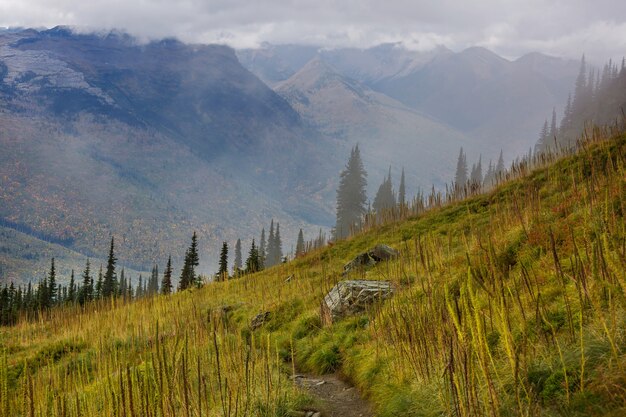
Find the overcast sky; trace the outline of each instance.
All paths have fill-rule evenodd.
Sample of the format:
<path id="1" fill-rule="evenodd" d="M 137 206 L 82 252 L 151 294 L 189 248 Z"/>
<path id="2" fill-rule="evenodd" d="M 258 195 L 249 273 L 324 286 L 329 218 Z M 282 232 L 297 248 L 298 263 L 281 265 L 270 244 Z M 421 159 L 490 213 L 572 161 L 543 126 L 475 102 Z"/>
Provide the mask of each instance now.
<path id="1" fill-rule="evenodd" d="M 442 44 L 456 51 L 472 45 L 484 46 L 511 59 L 533 50 L 554 55 L 577 58 L 584 52 L 593 60 L 602 61 L 610 57 L 617 58 L 626 54 L 626 0 L 430 0 L 265 0 L 24 0 L 0 0 L 0 27 L 52 27 L 58 25 L 68 25 L 85 30 L 102 30 L 119 29 L 145 39 L 176 37 L 186 42 L 225 43 L 235 47 L 252 47 L 262 42 L 279 43 L 309 43 L 328 47 L 345 46 L 365 47 L 384 42 L 404 42 L 409 48 L 426 49 Z"/>

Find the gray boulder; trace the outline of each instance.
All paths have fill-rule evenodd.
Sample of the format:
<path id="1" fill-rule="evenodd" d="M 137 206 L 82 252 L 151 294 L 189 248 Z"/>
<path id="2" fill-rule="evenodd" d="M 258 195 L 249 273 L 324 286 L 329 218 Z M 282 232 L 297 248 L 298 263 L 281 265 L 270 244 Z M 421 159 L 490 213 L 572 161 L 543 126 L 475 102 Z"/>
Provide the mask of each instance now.
<path id="1" fill-rule="evenodd" d="M 373 266 L 380 262 L 389 260 L 395 258 L 399 255 L 399 252 L 387 245 L 380 244 L 367 251 L 358 255 L 351 261 L 344 266 L 343 274 L 345 275 L 354 270 L 362 269 Z"/>
<path id="2" fill-rule="evenodd" d="M 324 325 L 330 325 L 335 321 L 344 317 L 364 312 L 374 302 L 386 299 L 392 296 L 394 291 L 392 283 L 387 281 L 350 280 L 340 282 L 332 288 L 322 301 L 321 306 L 321 320 Z"/>
<path id="3" fill-rule="evenodd" d="M 262 312 L 258 314 L 251 320 L 250 327 L 252 331 L 253 331 L 261 327 L 270 319 L 271 313 L 268 311 L 264 312 Z"/>

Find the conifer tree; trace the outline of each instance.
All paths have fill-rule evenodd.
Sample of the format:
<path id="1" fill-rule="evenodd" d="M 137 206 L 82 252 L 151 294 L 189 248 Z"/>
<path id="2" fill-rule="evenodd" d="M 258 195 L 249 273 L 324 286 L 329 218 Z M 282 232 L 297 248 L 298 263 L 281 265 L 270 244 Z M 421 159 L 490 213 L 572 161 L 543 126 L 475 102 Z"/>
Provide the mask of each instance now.
<path id="1" fill-rule="evenodd" d="M 535 152 L 546 152 L 550 144 L 549 131 L 547 118 L 544 123 L 540 132 L 539 137 L 535 146 Z"/>
<path id="2" fill-rule="evenodd" d="M 472 170 L 470 176 L 470 183 L 473 189 L 480 189 L 482 185 L 483 181 L 482 168 L 482 156 L 479 156 L 479 159 L 477 163 L 473 165 Z"/>
<path id="3" fill-rule="evenodd" d="M 366 173 L 362 162 L 358 145 L 356 145 L 351 151 L 350 157 L 346 166 L 340 175 L 340 182 L 337 191 L 336 220 L 334 235 L 335 239 L 343 239 L 347 237 L 352 233 L 353 229 L 361 224 L 362 219 L 366 212 Z"/>
<path id="4" fill-rule="evenodd" d="M 406 199 L 405 178 L 405 173 L 404 168 L 402 168 L 399 188 L 398 195 L 398 204 L 401 209 L 404 209 L 406 205 Z"/>
<path id="5" fill-rule="evenodd" d="M 558 134 L 557 119 L 556 108 L 553 108 L 552 116 L 551 121 L 549 133 L 549 140 L 547 144 L 549 146 L 551 146 L 557 138 Z"/>
<path id="6" fill-rule="evenodd" d="M 455 191 L 457 194 L 462 193 L 467 183 L 468 179 L 467 165 L 466 156 L 464 152 L 462 147 L 461 147 L 457 161 L 457 165 L 456 170 L 454 184 Z"/>
<path id="7" fill-rule="evenodd" d="M 224 241 L 221 249 L 219 263 L 218 280 L 222 281 L 228 279 L 228 244 Z"/>
<path id="8" fill-rule="evenodd" d="M 276 265 L 282 262 L 283 258 L 282 243 L 280 233 L 280 225 L 277 221 L 276 227 L 276 231 L 274 237 L 274 252 L 272 256 L 273 265 Z"/>
<path id="9" fill-rule="evenodd" d="M 505 168 L 503 156 L 503 151 L 501 150 L 497 164 L 495 168 L 495 176 L 497 181 L 501 180 L 503 176 L 505 173 Z"/>
<path id="10" fill-rule="evenodd" d="M 266 243 L 265 230 L 263 227 L 261 234 L 260 242 L 259 247 L 259 257 L 260 267 L 262 270 L 265 266 L 265 261 L 267 256 L 266 249 Z"/>
<path id="11" fill-rule="evenodd" d="M 186 289 L 190 287 L 192 283 L 191 274 L 191 269 L 192 269 L 191 265 L 189 248 L 185 253 L 184 261 L 180 276 L 178 290 L 181 291 Z"/>
<path id="12" fill-rule="evenodd" d="M 305 251 L 305 244 L 303 235 L 303 231 L 304 230 L 300 229 L 298 234 L 295 252 L 295 256 L 298 257 L 303 255 Z"/>
<path id="13" fill-rule="evenodd" d="M 200 279 L 199 274 L 196 274 L 196 269 L 199 265 L 199 259 L 198 248 L 197 235 L 195 231 L 194 231 L 191 244 L 189 249 L 189 253 L 190 271 L 191 271 L 190 276 L 190 281 L 192 285 L 200 286 Z"/>
<path id="14" fill-rule="evenodd" d="M 238 238 L 235 247 L 235 254 L 233 270 L 234 275 L 237 276 L 240 271 L 242 270 L 243 264 L 242 257 L 241 240 L 239 239 Z"/>
<path id="15" fill-rule="evenodd" d="M 95 290 L 96 295 L 94 296 L 98 299 L 99 299 L 103 297 L 103 281 L 102 264 L 100 264 L 99 272 L 98 275 L 98 279 L 96 283 Z"/>
<path id="16" fill-rule="evenodd" d="M 266 267 L 270 267 L 276 265 L 275 258 L 275 237 L 274 222 L 272 218 L 271 222 L 269 234 L 268 238 L 267 247 L 266 258 L 264 263 Z"/>
<path id="17" fill-rule="evenodd" d="M 392 184 L 391 175 L 391 169 L 389 169 L 389 173 L 380 186 L 375 197 L 372 207 L 377 213 L 381 213 L 385 210 L 390 209 L 396 206 L 395 197 Z"/>
<path id="18" fill-rule="evenodd" d="M 258 250 L 256 247 L 254 239 L 253 238 L 252 242 L 246 263 L 246 273 L 254 273 L 259 271 L 259 263 Z"/>
<path id="19" fill-rule="evenodd" d="M 67 298 L 69 302 L 73 303 L 76 302 L 76 287 L 74 274 L 74 270 L 72 268 L 71 273 L 70 282 L 69 282 Z"/>
<path id="20" fill-rule="evenodd" d="M 94 287 L 93 286 L 93 281 L 90 275 L 90 263 L 89 258 L 86 262 L 85 270 L 83 271 L 82 278 L 82 284 L 80 290 L 79 301 L 82 306 L 87 302 L 91 301 L 93 298 Z"/>
<path id="21" fill-rule="evenodd" d="M 124 298 L 126 298 L 126 293 L 127 285 L 125 275 L 125 271 L 123 267 L 120 273 L 118 295 Z"/>
<path id="22" fill-rule="evenodd" d="M 115 295 L 117 291 L 117 278 L 115 268 L 116 263 L 117 259 L 114 253 L 114 239 L 112 236 L 111 241 L 110 248 L 108 257 L 106 270 L 102 286 L 102 297 L 110 297 Z"/>
<path id="23" fill-rule="evenodd" d="M 139 275 L 138 284 L 135 293 L 136 294 L 136 298 L 140 298 L 144 296 L 144 291 L 142 275 L 141 274 Z"/>
<path id="24" fill-rule="evenodd" d="M 171 294 L 172 290 L 172 275 L 171 256 L 169 256 L 163 278 L 161 286 L 161 293 L 165 295 Z"/>
<path id="25" fill-rule="evenodd" d="M 56 300 L 57 293 L 56 274 L 55 264 L 55 260 L 53 257 L 51 260 L 51 265 L 48 277 L 47 284 L 48 282 L 47 294 L 46 307 L 50 307 L 54 305 Z"/>

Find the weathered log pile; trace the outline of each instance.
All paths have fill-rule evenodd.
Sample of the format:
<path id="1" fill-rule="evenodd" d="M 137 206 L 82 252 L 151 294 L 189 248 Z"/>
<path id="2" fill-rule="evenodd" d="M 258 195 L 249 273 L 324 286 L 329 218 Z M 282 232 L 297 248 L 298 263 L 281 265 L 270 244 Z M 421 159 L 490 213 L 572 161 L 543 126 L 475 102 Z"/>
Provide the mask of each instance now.
<path id="1" fill-rule="evenodd" d="M 389 260 L 395 258 L 399 255 L 398 251 L 384 244 L 379 244 L 373 248 L 356 256 L 355 258 L 344 266 L 343 275 L 345 276 L 350 272 L 356 270 L 361 270 L 375 265 L 380 262 Z"/>
<path id="2" fill-rule="evenodd" d="M 330 325 L 335 321 L 347 316 L 364 312 L 371 305 L 375 302 L 389 298 L 393 293 L 394 289 L 392 283 L 385 281 L 355 280 L 347 280 L 340 282 L 331 289 L 321 302 L 321 320 L 324 325 Z"/>

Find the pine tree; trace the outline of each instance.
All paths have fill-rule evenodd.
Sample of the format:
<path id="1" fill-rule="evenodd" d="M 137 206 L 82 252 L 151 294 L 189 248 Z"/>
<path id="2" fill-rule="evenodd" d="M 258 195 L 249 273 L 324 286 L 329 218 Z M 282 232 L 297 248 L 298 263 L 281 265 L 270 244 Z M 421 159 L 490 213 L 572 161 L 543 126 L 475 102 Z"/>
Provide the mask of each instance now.
<path id="1" fill-rule="evenodd" d="M 261 234 L 261 236 L 259 248 L 259 255 L 260 269 L 264 269 L 265 265 L 265 261 L 267 256 L 266 249 L 266 243 L 265 230 L 263 227 Z"/>
<path id="2" fill-rule="evenodd" d="M 194 231 L 190 248 L 189 247 L 190 267 L 191 272 L 190 275 L 190 280 L 191 284 L 198 286 L 201 284 L 199 274 L 196 274 L 196 269 L 199 265 L 199 259 L 198 248 L 197 235 L 195 231 Z"/>
<path id="3" fill-rule="evenodd" d="M 99 299 L 103 297 L 103 279 L 102 264 L 100 264 L 99 272 L 98 275 L 98 279 L 95 288 L 96 298 Z"/>
<path id="4" fill-rule="evenodd" d="M 358 145 L 352 149 L 347 165 L 340 175 L 340 182 L 337 191 L 336 220 L 334 235 L 335 239 L 343 239 L 349 236 L 352 232 L 354 228 L 359 226 L 366 211 L 366 173 L 362 162 Z"/>
<path id="5" fill-rule="evenodd" d="M 266 267 L 270 267 L 276 265 L 275 258 L 275 254 L 276 250 L 275 245 L 275 235 L 274 222 L 272 218 L 271 222 L 268 240 L 267 245 L 267 251 L 265 261 L 264 263 Z"/>
<path id="6" fill-rule="evenodd" d="M 536 143 L 535 148 L 535 152 L 539 152 L 539 153 L 547 151 L 550 143 L 549 132 L 548 122 L 546 118 L 544 123 L 540 132 L 539 137 Z"/>
<path id="7" fill-rule="evenodd" d="M 389 169 L 388 177 L 385 178 L 383 182 L 379 187 L 372 206 L 375 212 L 381 213 L 396 206 L 395 196 L 394 194 L 391 177 L 391 169 Z"/>
<path id="8" fill-rule="evenodd" d="M 171 256 L 169 256 L 168 259 L 161 286 L 161 293 L 165 295 L 171 294 L 172 290 L 172 273 L 171 260 Z"/>
<path id="9" fill-rule="evenodd" d="M 68 289 L 68 293 L 67 297 L 69 302 L 73 303 L 76 302 L 76 287 L 74 274 L 74 270 L 72 268 L 71 273 L 71 275 L 69 284 Z"/>
<path id="10" fill-rule="evenodd" d="M 497 164 L 495 168 L 495 175 L 496 181 L 500 181 L 504 175 L 505 173 L 505 168 L 503 156 L 503 151 L 501 150 Z"/>
<path id="11" fill-rule="evenodd" d="M 549 133 L 549 141 L 548 146 L 549 146 L 554 143 L 558 135 L 557 119 L 556 108 L 553 108 L 552 116 L 551 121 Z"/>
<path id="12" fill-rule="evenodd" d="M 280 227 L 279 223 L 277 223 L 276 228 L 276 230 L 274 238 L 274 252 L 272 257 L 273 265 L 275 265 L 281 263 L 283 259 L 282 243 L 280 235 Z M 259 267 L 260 269 L 260 264 Z"/>
<path id="13" fill-rule="evenodd" d="M 46 307 L 50 307 L 54 305 L 56 300 L 57 291 L 56 278 L 55 260 L 56 259 L 52 258 L 51 265 L 49 273 L 47 282 L 48 282 L 47 294 Z"/>
<path id="14" fill-rule="evenodd" d="M 237 240 L 235 247 L 235 254 L 233 270 L 233 273 L 236 277 L 241 270 L 242 270 L 243 264 L 242 258 L 241 241 L 242 240 L 238 239 Z"/>
<path id="15" fill-rule="evenodd" d="M 144 296 L 144 291 L 142 275 L 141 274 L 139 275 L 138 284 L 135 293 L 136 294 L 136 298 L 140 298 Z"/>
<path id="16" fill-rule="evenodd" d="M 110 248 L 108 257 L 106 270 L 102 286 L 102 297 L 110 297 L 115 295 L 117 291 L 117 278 L 115 270 L 115 267 L 117 259 L 114 253 L 114 239 L 112 236 L 111 241 Z"/>
<path id="17" fill-rule="evenodd" d="M 456 173 L 455 174 L 454 185 L 455 191 L 458 195 L 462 193 L 467 183 L 468 179 L 466 156 L 464 152 L 462 147 L 461 147 L 457 161 Z"/>
<path id="18" fill-rule="evenodd" d="M 298 234 L 295 252 L 295 256 L 298 257 L 304 255 L 305 251 L 305 244 L 303 235 L 303 231 L 304 230 L 300 229 Z"/>
<path id="19" fill-rule="evenodd" d="M 398 195 L 398 204 L 401 209 L 404 209 L 406 205 L 406 199 L 405 178 L 405 173 L 404 168 L 402 168 L 399 188 Z"/>
<path id="20" fill-rule="evenodd" d="M 477 164 L 473 164 L 472 169 L 470 176 L 470 182 L 472 189 L 476 190 L 481 188 L 483 183 L 482 166 L 482 156 L 479 156 L 479 160 L 478 160 Z"/>
<path id="21" fill-rule="evenodd" d="M 191 269 L 192 269 L 191 265 L 189 248 L 185 253 L 184 261 L 180 276 L 178 290 L 181 291 L 186 289 L 190 287 L 192 283 L 191 276 Z"/>
<path id="22" fill-rule="evenodd" d="M 246 263 L 246 273 L 254 273 L 259 271 L 259 262 L 258 251 L 256 247 L 254 239 L 253 238 L 252 242 Z"/>
<path id="23" fill-rule="evenodd" d="M 118 296 L 123 297 L 125 300 L 127 293 L 127 285 L 125 276 L 125 272 L 124 268 L 121 269 L 119 281 Z"/>
<path id="24" fill-rule="evenodd" d="M 93 281 L 90 275 L 90 263 L 89 258 L 86 262 L 85 270 L 83 271 L 82 278 L 82 284 L 80 290 L 79 301 L 82 306 L 87 302 L 91 301 L 93 298 L 94 287 L 93 286 Z"/>
<path id="25" fill-rule="evenodd" d="M 219 263 L 218 280 L 222 281 L 228 279 L 228 244 L 224 241 L 221 249 Z"/>

